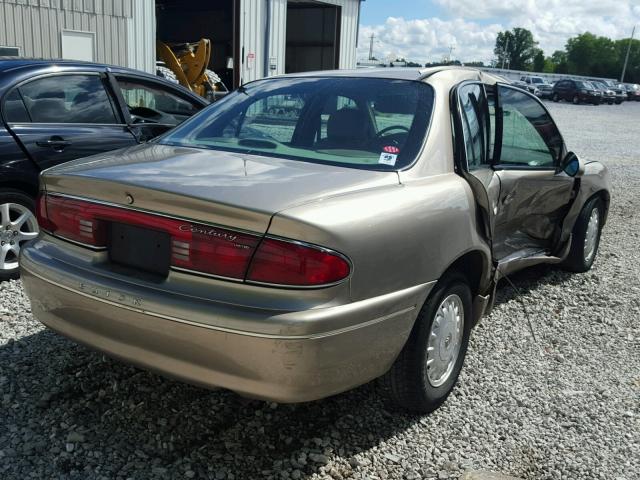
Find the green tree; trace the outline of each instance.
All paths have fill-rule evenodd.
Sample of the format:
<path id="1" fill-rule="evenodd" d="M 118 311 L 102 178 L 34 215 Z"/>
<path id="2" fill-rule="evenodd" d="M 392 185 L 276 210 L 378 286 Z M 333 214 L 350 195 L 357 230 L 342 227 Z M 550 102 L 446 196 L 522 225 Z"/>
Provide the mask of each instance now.
<path id="1" fill-rule="evenodd" d="M 606 37 L 600 37 L 588 32 L 586 32 L 568 40 L 565 48 L 567 61 L 569 72 L 581 75 L 606 77 L 615 71 L 618 60 L 616 45 L 614 41 Z"/>
<path id="2" fill-rule="evenodd" d="M 540 49 L 538 49 L 534 57 L 533 62 L 533 71 L 537 72 L 541 72 L 544 70 L 545 66 L 545 61 L 544 52 Z"/>
<path id="3" fill-rule="evenodd" d="M 554 73 L 569 73 L 567 61 L 567 55 L 565 51 L 560 50 L 556 50 L 551 57 L 551 61 L 554 66 Z"/>
<path id="4" fill-rule="evenodd" d="M 534 58 L 538 50 L 537 45 L 538 43 L 534 40 L 533 35 L 529 30 L 517 27 L 510 31 L 499 32 L 497 36 L 494 52 L 497 57 L 497 66 L 518 70 L 529 70 L 533 65 Z"/>
<path id="5" fill-rule="evenodd" d="M 629 57 L 624 79 L 623 82 L 640 83 L 640 40 L 636 39 L 632 40 L 630 48 L 629 47 L 629 38 L 615 41 L 617 63 L 615 72 L 609 77 L 620 79 L 628 47 L 629 48 Z"/>

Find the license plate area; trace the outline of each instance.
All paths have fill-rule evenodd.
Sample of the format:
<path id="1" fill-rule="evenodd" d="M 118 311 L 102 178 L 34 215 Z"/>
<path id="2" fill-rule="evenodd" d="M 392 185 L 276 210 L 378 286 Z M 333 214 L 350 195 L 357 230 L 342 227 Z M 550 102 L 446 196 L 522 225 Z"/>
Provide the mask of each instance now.
<path id="1" fill-rule="evenodd" d="M 109 243 L 108 247 L 110 262 L 165 277 L 168 275 L 170 266 L 171 246 L 170 234 L 164 232 L 115 222 L 110 224 L 109 233 Z"/>

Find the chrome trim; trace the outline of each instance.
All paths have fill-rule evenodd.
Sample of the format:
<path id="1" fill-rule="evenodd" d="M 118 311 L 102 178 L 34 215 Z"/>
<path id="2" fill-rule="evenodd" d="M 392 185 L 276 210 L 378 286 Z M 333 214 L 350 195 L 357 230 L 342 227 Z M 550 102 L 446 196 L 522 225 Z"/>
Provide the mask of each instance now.
<path id="1" fill-rule="evenodd" d="M 327 288 L 339 285 L 351 279 L 354 269 L 353 262 L 344 254 L 335 250 L 315 244 L 311 243 L 279 236 L 266 234 L 263 239 L 272 239 L 301 246 L 318 250 L 342 258 L 349 266 L 349 274 L 344 278 L 338 281 L 326 284 L 314 285 L 293 285 L 272 283 L 249 280 L 248 276 L 251 265 L 253 262 L 253 256 L 249 264 L 245 278 L 245 284 L 269 287 L 296 290 L 306 290 Z M 254 254 L 259 250 L 262 242 L 256 248 Z"/>
<path id="2" fill-rule="evenodd" d="M 235 232 L 250 235 L 258 238 L 262 238 L 263 234 L 254 231 L 250 231 L 209 222 L 185 217 L 175 216 L 165 214 L 155 211 L 143 209 L 126 205 L 118 204 L 96 199 L 89 197 L 85 197 L 68 194 L 47 191 L 47 195 L 94 203 L 102 205 L 126 210 L 139 212 L 176 220 L 200 224 Z"/>
<path id="3" fill-rule="evenodd" d="M 219 280 L 231 281 L 237 283 L 244 283 L 243 278 L 239 278 L 227 277 L 209 273 L 193 270 L 181 267 L 172 266 L 170 266 L 170 270 L 177 271 L 177 272 L 190 274 Z M 184 260 L 189 260 L 189 256 L 181 259 Z M 175 253 L 173 256 L 177 256 Z"/>
<path id="4" fill-rule="evenodd" d="M 47 230 L 43 230 L 44 232 L 53 237 L 82 247 L 90 249 L 97 252 L 104 251 L 108 250 L 106 246 L 96 246 L 84 243 L 74 240 L 68 238 L 51 232 Z"/>
<path id="5" fill-rule="evenodd" d="M 143 309 L 121 304 L 91 295 L 51 280 L 37 274 L 23 266 L 23 270 L 45 282 L 63 289 L 90 299 L 116 307 L 157 318 L 215 331 L 252 337 L 259 338 L 281 340 L 309 340 L 320 339 L 364 328 L 412 311 L 416 309 L 416 304 L 397 311 L 365 322 L 343 328 L 321 333 L 308 335 L 279 335 L 250 332 L 218 326 L 214 326 L 154 312 Z"/>

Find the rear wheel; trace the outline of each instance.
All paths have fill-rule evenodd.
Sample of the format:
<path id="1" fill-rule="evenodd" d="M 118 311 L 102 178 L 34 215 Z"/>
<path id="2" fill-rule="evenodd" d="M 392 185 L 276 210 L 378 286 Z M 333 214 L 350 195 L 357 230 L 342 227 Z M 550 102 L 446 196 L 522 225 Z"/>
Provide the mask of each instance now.
<path id="1" fill-rule="evenodd" d="M 555 102 L 559 102 L 560 98 L 558 94 L 559 93 L 553 93 L 552 98 L 553 101 Z"/>
<path id="2" fill-rule="evenodd" d="M 0 190 L 0 281 L 19 277 L 18 259 L 21 246 L 27 241 L 36 237 L 38 233 L 38 225 L 34 214 L 35 208 L 33 199 L 19 191 L 9 190 Z"/>
<path id="3" fill-rule="evenodd" d="M 586 203 L 576 221 L 573 231 L 571 249 L 569 255 L 565 261 L 564 266 L 569 270 L 575 272 L 587 272 L 592 266 L 596 256 L 600 241 L 604 211 L 604 206 L 601 198 L 595 197 Z"/>
<path id="4" fill-rule="evenodd" d="M 383 379 L 394 402 L 400 407 L 410 411 L 427 413 L 434 410 L 444 402 L 456 383 L 464 360 L 468 344 L 472 318 L 471 311 L 472 306 L 471 291 L 464 277 L 457 275 L 445 275 L 438 283 L 421 309 L 411 334 L 395 363 Z"/>

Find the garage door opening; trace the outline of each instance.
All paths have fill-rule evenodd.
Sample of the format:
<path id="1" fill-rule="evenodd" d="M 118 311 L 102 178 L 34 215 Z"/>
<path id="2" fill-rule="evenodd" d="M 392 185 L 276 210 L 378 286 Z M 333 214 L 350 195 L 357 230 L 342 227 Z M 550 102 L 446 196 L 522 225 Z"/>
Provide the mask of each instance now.
<path id="1" fill-rule="evenodd" d="M 286 45 L 285 72 L 292 73 L 319 70 L 337 69 L 339 64 L 340 25 L 341 11 L 340 7 L 316 2 L 289 0 L 287 6 Z"/>
<path id="2" fill-rule="evenodd" d="M 175 45 L 198 42 L 202 37 L 211 40 L 211 54 L 208 68 L 216 73 L 229 89 L 237 87 L 239 80 L 239 71 L 237 62 L 239 58 L 237 50 L 239 32 L 238 27 L 238 14 L 235 0 L 156 0 L 156 39 L 171 45 Z"/>

